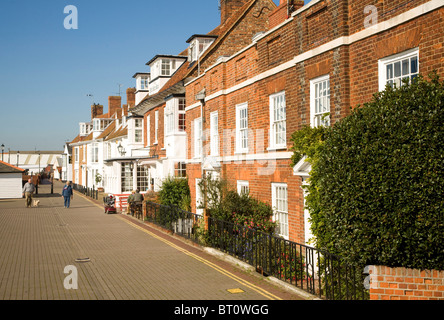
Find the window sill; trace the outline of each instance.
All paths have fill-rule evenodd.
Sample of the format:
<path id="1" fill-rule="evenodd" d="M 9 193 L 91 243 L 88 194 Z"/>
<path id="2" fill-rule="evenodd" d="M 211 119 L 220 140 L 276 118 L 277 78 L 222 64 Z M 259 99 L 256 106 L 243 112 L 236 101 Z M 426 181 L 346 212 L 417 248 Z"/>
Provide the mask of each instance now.
<path id="1" fill-rule="evenodd" d="M 267 150 L 268 151 L 274 151 L 283 150 L 287 150 L 287 146 L 276 146 L 272 147 L 268 147 Z"/>

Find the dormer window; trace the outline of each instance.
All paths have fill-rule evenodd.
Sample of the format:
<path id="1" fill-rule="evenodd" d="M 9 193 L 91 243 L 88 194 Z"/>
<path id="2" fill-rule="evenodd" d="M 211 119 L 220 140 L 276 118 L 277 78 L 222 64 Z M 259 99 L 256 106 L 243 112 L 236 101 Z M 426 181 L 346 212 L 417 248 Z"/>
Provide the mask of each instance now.
<path id="1" fill-rule="evenodd" d="M 80 135 L 83 136 L 88 135 L 87 127 L 86 123 L 80 123 Z"/>
<path id="2" fill-rule="evenodd" d="M 102 119 L 94 119 L 93 122 L 93 131 L 101 131 L 105 129 L 108 125 L 110 122 L 110 120 Z"/>
<path id="3" fill-rule="evenodd" d="M 161 75 L 164 76 L 170 76 L 171 72 L 171 61 L 168 59 L 162 59 L 161 70 Z"/>
<path id="4" fill-rule="evenodd" d="M 194 35 L 186 41 L 190 44 L 188 52 L 188 58 L 190 62 L 190 63 L 197 60 L 208 48 L 215 40 L 218 36 L 202 35 Z"/>
<path id="5" fill-rule="evenodd" d="M 96 131 L 100 130 L 100 119 L 94 119 L 93 124 L 93 130 Z"/>
<path id="6" fill-rule="evenodd" d="M 164 115 L 164 130 L 165 136 L 176 134 L 180 132 L 184 132 L 186 127 L 185 126 L 185 108 L 186 104 L 185 101 L 185 97 L 181 95 L 171 95 L 165 98 L 166 104 Z"/>
<path id="7" fill-rule="evenodd" d="M 136 90 L 139 91 L 148 91 L 149 87 L 150 75 L 150 73 L 137 73 L 132 77 L 136 79 Z"/>
<path id="8" fill-rule="evenodd" d="M 186 61 L 186 57 L 184 56 L 161 55 L 157 55 L 146 64 L 150 67 L 149 89 L 149 94 L 152 95 L 158 92 L 163 86 L 182 64 Z"/>
<path id="9" fill-rule="evenodd" d="M 148 87 L 149 81 L 147 76 L 144 76 L 140 78 L 140 89 L 143 90 L 148 90 Z"/>

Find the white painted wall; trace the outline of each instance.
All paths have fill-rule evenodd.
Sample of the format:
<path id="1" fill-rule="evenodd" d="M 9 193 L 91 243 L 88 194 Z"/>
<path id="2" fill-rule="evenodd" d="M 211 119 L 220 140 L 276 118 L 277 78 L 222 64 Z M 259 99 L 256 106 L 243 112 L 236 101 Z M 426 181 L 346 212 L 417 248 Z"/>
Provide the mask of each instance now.
<path id="1" fill-rule="evenodd" d="M 22 173 L 0 173 L 0 199 L 17 199 L 22 198 Z"/>

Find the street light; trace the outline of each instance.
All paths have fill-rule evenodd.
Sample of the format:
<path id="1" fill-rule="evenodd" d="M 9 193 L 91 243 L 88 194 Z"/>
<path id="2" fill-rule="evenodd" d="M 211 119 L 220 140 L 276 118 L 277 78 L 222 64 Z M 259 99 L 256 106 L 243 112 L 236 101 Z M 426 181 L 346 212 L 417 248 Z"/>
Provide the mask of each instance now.
<path id="1" fill-rule="evenodd" d="M 122 155 L 120 156 L 124 156 L 126 152 L 120 142 L 119 143 L 119 144 L 117 148 L 119 153 Z"/>
<path id="2" fill-rule="evenodd" d="M 2 157 L 2 162 L 3 160 L 3 155 L 5 147 L 5 145 L 3 144 L 1 145 Z"/>
<path id="3" fill-rule="evenodd" d="M 17 152 L 17 165 L 16 165 L 18 168 L 19 164 L 19 156 L 20 152 L 18 150 Z"/>

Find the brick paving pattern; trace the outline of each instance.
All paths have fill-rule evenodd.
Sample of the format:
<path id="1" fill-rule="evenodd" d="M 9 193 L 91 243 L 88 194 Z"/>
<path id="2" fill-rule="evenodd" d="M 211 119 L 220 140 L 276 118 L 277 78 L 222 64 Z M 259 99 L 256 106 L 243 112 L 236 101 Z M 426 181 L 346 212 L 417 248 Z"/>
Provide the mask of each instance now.
<path id="1" fill-rule="evenodd" d="M 53 196 L 50 193 L 50 186 L 41 185 L 39 195 L 34 198 L 41 200 L 38 208 L 25 208 L 24 200 L 0 200 L 0 300 L 189 300 L 263 300 L 270 299 L 301 300 L 298 295 L 266 282 L 262 279 L 215 257 L 197 248 L 148 226 L 132 218 L 121 215 L 105 215 L 99 205 L 99 201 L 95 203 L 76 193 L 69 209 L 63 208 L 63 198 L 57 193 L 61 191 L 62 184 L 55 183 Z M 65 290 L 64 281 L 69 274 L 64 272 L 65 266 L 74 265 L 78 271 L 78 289 Z M 226 290 L 240 288 L 244 293 L 232 294 Z M 89 258 L 90 262 L 75 262 L 83 258 Z"/>

